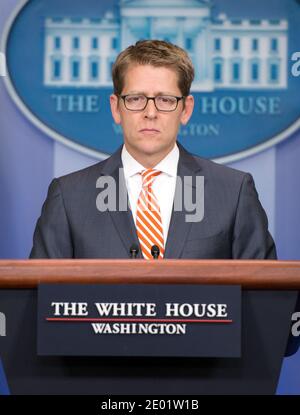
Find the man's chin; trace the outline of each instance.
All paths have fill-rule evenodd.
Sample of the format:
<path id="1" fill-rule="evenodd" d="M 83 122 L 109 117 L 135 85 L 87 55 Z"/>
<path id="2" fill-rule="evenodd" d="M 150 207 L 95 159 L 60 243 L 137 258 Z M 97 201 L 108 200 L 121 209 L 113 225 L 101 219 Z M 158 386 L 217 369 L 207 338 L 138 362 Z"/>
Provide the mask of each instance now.
<path id="1" fill-rule="evenodd" d="M 165 148 L 160 147 L 162 146 L 142 146 L 139 150 L 140 153 L 149 156 L 153 156 L 161 154 L 163 154 L 168 150 Z"/>

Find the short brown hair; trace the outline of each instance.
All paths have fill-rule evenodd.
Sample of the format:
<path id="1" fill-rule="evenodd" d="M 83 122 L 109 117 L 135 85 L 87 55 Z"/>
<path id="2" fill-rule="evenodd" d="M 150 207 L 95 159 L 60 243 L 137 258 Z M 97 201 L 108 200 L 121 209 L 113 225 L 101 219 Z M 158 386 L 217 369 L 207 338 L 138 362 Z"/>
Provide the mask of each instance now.
<path id="1" fill-rule="evenodd" d="M 130 65 L 151 65 L 155 67 L 166 67 L 175 71 L 178 77 L 178 86 L 183 96 L 189 96 L 191 84 L 194 78 L 194 70 L 193 65 L 186 51 L 176 45 L 165 41 L 157 40 L 141 40 L 130 46 L 121 52 L 117 57 L 112 69 L 112 76 L 114 88 L 114 92 L 117 96 L 121 94 L 124 86 L 124 78 L 127 70 Z"/>

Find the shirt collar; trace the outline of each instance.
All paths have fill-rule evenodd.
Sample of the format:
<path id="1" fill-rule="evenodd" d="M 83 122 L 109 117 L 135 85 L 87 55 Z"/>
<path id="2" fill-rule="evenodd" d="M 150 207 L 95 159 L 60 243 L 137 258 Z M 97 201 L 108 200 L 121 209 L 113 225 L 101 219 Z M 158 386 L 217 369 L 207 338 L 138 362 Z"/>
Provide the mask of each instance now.
<path id="1" fill-rule="evenodd" d="M 179 158 L 179 150 L 176 142 L 173 149 L 168 153 L 166 157 L 157 164 L 153 169 L 158 170 L 172 177 L 176 177 L 177 173 L 177 169 Z M 124 174 L 126 179 L 135 175 L 136 175 L 146 168 L 138 162 L 127 150 L 124 143 L 121 154 L 121 158 L 124 170 Z"/>

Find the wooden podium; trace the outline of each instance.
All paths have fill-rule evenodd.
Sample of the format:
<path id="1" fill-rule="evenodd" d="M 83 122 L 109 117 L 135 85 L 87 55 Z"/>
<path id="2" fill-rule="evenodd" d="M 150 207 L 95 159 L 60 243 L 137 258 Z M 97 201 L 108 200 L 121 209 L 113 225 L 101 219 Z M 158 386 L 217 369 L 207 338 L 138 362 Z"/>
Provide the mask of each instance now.
<path id="1" fill-rule="evenodd" d="M 291 319 L 300 286 L 300 261 L 202 260 L 164 260 L 160 261 L 124 260 L 1 260 L 0 265 L 0 312 L 5 313 L 7 320 L 7 336 L 0 338 L 0 353 L 11 394 L 144 394 L 148 395 L 177 394 L 197 395 L 204 394 L 275 394 L 277 384 L 290 330 Z M 242 285 L 242 358 L 204 358 L 78 357 L 37 357 L 37 287 L 39 283 L 108 284 L 185 284 Z"/>

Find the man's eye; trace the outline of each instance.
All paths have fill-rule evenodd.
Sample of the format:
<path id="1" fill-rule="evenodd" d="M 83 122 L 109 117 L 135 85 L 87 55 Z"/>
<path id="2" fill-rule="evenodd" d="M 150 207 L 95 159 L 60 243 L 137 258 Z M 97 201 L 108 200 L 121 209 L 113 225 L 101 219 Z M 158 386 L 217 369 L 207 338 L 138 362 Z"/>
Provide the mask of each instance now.
<path id="1" fill-rule="evenodd" d="M 127 97 L 127 101 L 131 103 L 137 103 L 142 101 L 143 99 L 143 97 L 141 96 L 129 96 L 131 97 Z"/>
<path id="2" fill-rule="evenodd" d="M 174 98 L 165 96 L 161 96 L 157 98 L 159 99 L 159 101 L 163 103 L 167 103 L 169 104 L 174 103 Z"/>

